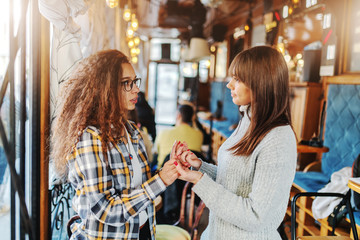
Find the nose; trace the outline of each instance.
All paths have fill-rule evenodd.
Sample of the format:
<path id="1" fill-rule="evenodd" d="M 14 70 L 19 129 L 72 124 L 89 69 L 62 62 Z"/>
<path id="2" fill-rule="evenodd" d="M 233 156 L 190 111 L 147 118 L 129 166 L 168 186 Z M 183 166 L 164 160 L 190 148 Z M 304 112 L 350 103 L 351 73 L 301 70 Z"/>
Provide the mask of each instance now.
<path id="1" fill-rule="evenodd" d="M 132 89 L 132 92 L 137 93 L 141 92 L 140 91 L 140 89 L 135 83 Z"/>
<path id="2" fill-rule="evenodd" d="M 232 78 L 227 84 L 226 87 L 231 90 L 232 90 L 233 86 L 232 84 L 233 80 Z"/>

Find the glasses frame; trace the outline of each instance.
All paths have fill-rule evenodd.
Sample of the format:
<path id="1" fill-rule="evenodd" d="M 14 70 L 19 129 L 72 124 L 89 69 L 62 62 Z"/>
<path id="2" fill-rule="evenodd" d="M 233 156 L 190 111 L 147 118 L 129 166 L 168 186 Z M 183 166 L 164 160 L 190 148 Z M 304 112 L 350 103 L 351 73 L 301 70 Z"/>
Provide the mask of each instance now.
<path id="1" fill-rule="evenodd" d="M 131 79 L 133 80 L 129 79 L 125 81 L 121 81 L 121 83 L 123 87 L 124 91 L 129 92 L 133 89 L 134 85 L 136 85 L 140 90 L 141 82 L 141 78 L 139 77 L 135 77 L 137 78 Z M 124 78 L 122 79 L 126 79 L 128 78 Z"/>

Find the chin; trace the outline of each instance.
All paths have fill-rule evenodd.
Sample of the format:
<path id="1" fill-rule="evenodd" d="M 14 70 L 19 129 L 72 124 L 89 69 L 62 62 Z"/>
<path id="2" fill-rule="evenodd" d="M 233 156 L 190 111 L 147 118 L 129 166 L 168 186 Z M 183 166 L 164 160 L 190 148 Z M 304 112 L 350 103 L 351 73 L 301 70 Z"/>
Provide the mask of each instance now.
<path id="1" fill-rule="evenodd" d="M 135 105 L 134 104 L 130 104 L 126 107 L 128 108 L 126 109 L 130 111 L 135 109 Z"/>

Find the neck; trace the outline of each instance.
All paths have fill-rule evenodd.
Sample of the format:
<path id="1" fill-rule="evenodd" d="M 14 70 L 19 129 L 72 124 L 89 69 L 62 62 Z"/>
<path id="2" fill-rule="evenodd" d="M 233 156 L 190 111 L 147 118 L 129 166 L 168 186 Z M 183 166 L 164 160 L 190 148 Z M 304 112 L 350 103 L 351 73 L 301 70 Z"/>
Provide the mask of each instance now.
<path id="1" fill-rule="evenodd" d="M 177 120 L 175 125 L 178 126 L 182 125 L 183 124 L 189 124 L 184 122 L 180 119 L 178 120 Z"/>

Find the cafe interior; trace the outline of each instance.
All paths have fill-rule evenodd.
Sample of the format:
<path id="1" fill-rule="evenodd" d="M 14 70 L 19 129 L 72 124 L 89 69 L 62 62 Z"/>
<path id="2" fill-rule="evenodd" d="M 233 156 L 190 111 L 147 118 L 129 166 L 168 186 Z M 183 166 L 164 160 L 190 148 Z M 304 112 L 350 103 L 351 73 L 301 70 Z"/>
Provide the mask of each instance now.
<path id="1" fill-rule="evenodd" d="M 358 239 L 360 228 L 360 171 L 355 169 L 360 167 L 360 28 L 360 0 L 106 0 L 2 0 L 0 12 L 0 131 L 1 141 L 0 228 L 4 239 L 69 239 L 69 225 L 77 215 L 71 204 L 75 191 L 70 183 L 56 178 L 50 159 L 50 130 L 58 109 L 59 93 L 79 61 L 101 50 L 118 49 L 127 56 L 141 81 L 140 90 L 153 110 L 157 133 L 175 126 L 178 106 L 184 103 L 191 104 L 195 113 L 194 118 L 205 135 L 200 154 L 211 163 L 218 165 L 218 149 L 234 132 L 241 118 L 238 106 L 233 103 L 230 91 L 226 86 L 231 79 L 228 69 L 236 54 L 253 47 L 266 45 L 276 48 L 283 56 L 288 67 L 291 117 L 297 143 L 297 164 L 286 213 L 278 231 L 282 239 Z M 209 210 L 193 191 L 191 184 L 185 182 L 176 188 L 177 203 L 173 218 L 167 222 L 159 220 L 166 229 L 165 233 L 155 239 L 199 239 L 208 223 Z M 159 216 L 164 215 L 170 200 L 163 193 L 154 203 Z M 314 216 L 314 201 L 324 197 L 324 208 L 330 209 L 326 216 Z M 330 184 L 345 167 L 351 175 L 341 177 L 342 187 L 331 188 Z M 153 137 L 151 155 L 155 152 L 155 141 Z"/>

